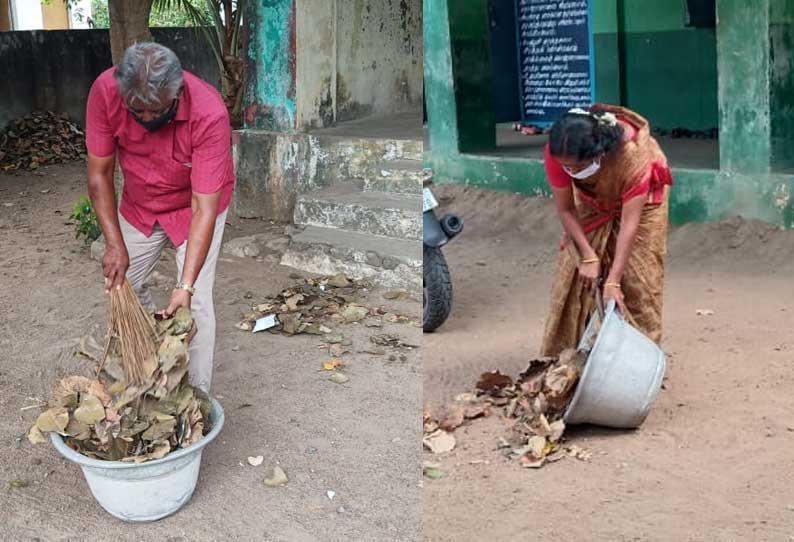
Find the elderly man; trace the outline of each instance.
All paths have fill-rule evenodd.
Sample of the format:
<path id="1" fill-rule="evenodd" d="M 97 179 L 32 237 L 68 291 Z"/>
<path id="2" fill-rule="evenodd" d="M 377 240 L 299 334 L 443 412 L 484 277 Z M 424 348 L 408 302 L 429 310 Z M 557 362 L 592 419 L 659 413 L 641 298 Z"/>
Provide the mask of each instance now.
<path id="1" fill-rule="evenodd" d="M 155 309 L 146 284 L 168 240 L 176 247 L 178 281 L 165 312 L 170 315 L 180 307 L 191 308 L 198 329 L 190 348 L 190 378 L 192 384 L 209 391 L 211 380 L 215 333 L 213 294 L 214 277 L 226 216 L 234 185 L 229 118 L 222 98 L 215 88 L 182 69 L 179 60 L 170 49 L 154 43 L 139 43 L 127 49 L 118 65 L 102 73 L 93 84 L 88 97 L 86 121 L 86 143 L 88 151 L 88 190 L 106 241 L 103 269 L 106 290 L 120 287 L 126 275 L 145 308 Z M 117 213 L 113 180 L 116 156 L 124 176 L 124 187 Z"/>

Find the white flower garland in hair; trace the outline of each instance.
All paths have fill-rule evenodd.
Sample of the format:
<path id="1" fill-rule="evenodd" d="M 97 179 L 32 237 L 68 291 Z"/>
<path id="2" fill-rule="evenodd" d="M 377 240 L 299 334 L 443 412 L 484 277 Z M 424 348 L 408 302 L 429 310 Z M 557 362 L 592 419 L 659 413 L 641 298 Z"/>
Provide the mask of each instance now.
<path id="1" fill-rule="evenodd" d="M 612 113 L 608 112 L 604 112 L 599 115 L 578 107 L 569 110 L 568 113 L 572 114 L 588 116 L 594 118 L 599 124 L 603 124 L 611 126 L 616 126 L 618 121 L 616 116 Z"/>
<path id="2" fill-rule="evenodd" d="M 600 122 L 598 123 L 606 124 L 610 126 L 616 126 L 618 121 L 616 116 L 612 113 L 608 112 L 603 112 L 600 116 L 596 116 L 596 119 Z"/>

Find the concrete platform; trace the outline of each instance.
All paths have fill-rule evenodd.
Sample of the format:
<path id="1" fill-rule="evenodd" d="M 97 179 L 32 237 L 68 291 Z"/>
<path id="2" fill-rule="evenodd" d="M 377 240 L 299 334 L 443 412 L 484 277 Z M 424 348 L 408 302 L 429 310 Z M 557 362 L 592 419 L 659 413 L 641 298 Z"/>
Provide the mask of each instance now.
<path id="1" fill-rule="evenodd" d="M 314 273 L 331 275 L 342 272 L 356 279 L 377 279 L 379 285 L 392 288 L 402 288 L 417 291 L 421 286 L 422 249 L 419 241 L 388 238 L 330 228 L 307 226 L 302 232 L 292 236 L 290 244 L 280 264 Z"/>
<path id="2" fill-rule="evenodd" d="M 418 196 L 422 191 L 422 162 L 418 160 L 408 160 L 402 159 L 383 162 L 376 166 L 372 174 L 365 177 L 364 182 L 364 191 L 390 192 Z"/>
<path id="3" fill-rule="evenodd" d="M 421 199 L 418 195 L 402 195 L 384 192 L 362 191 L 361 183 L 351 182 L 343 182 L 324 190 L 301 195 L 296 202 L 294 221 L 296 225 L 332 228 L 377 236 L 421 240 L 422 234 Z"/>
<path id="4" fill-rule="evenodd" d="M 422 111 L 418 110 L 380 117 L 369 117 L 358 120 L 340 123 L 334 127 L 315 130 L 308 133 L 317 136 L 328 136 L 350 138 L 413 140 L 422 141 L 423 135 Z"/>

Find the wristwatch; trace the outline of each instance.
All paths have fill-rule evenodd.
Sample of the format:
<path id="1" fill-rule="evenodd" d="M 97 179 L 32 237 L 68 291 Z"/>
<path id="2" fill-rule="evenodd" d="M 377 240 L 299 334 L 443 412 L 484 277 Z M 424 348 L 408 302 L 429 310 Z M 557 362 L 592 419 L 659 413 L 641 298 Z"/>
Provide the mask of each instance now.
<path id="1" fill-rule="evenodd" d="M 176 287 L 176 289 L 178 289 L 185 290 L 191 294 L 191 296 L 195 294 L 195 289 L 190 283 L 184 282 L 179 282 Z"/>

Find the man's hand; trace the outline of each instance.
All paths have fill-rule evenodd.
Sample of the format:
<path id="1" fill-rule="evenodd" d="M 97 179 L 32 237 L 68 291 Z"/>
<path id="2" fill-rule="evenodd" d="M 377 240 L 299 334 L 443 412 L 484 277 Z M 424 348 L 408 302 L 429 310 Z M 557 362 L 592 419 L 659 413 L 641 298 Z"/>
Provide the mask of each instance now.
<path id="1" fill-rule="evenodd" d="M 105 285 L 106 293 L 109 293 L 112 288 L 120 288 L 125 280 L 126 272 L 129 266 L 129 258 L 127 250 L 123 243 L 118 244 L 110 244 L 106 245 L 103 261 L 103 274 L 105 278 Z"/>
<path id="2" fill-rule="evenodd" d="M 181 289 L 174 289 L 170 300 L 168 308 L 163 311 L 163 314 L 168 317 L 172 316 L 181 306 L 190 309 L 192 296 L 187 290 Z"/>

